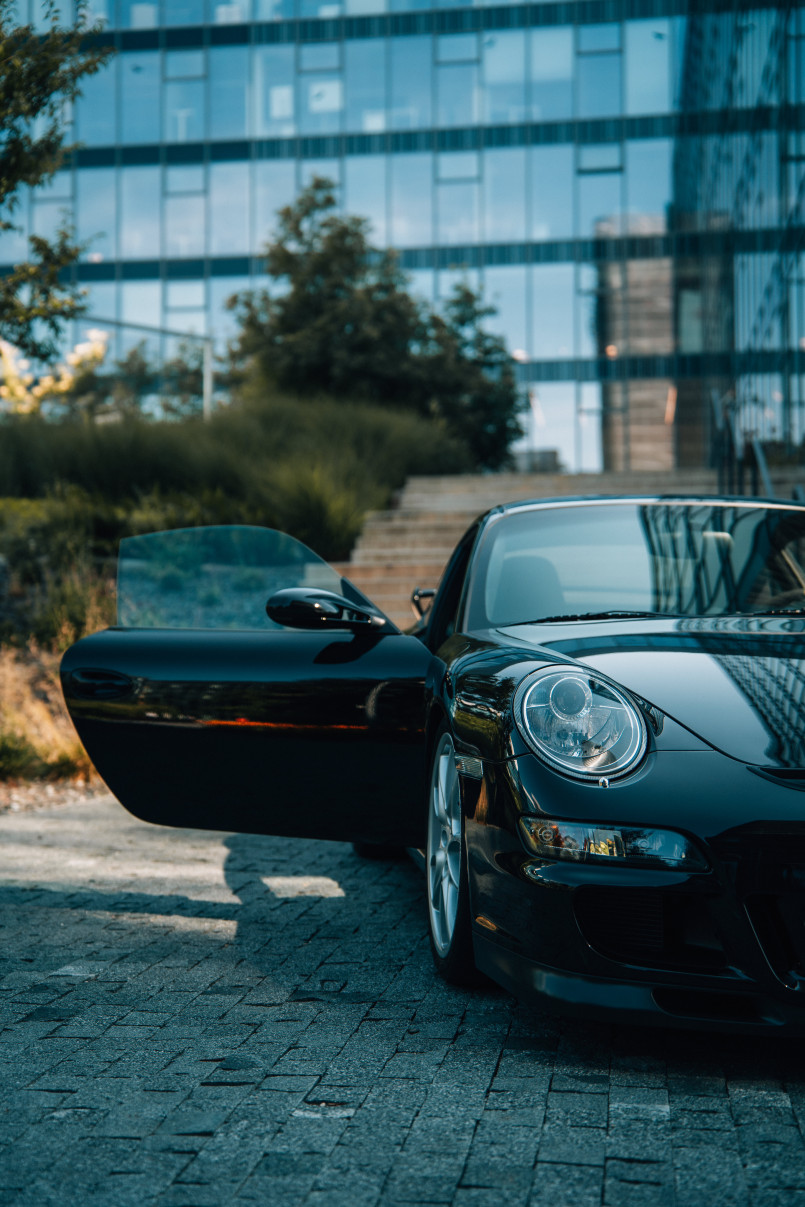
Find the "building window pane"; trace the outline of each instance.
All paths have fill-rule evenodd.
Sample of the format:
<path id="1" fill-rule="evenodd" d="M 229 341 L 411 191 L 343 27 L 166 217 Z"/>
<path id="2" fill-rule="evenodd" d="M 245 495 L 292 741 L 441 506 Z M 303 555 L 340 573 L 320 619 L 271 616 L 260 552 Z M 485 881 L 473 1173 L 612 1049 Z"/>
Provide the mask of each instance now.
<path id="1" fill-rule="evenodd" d="M 386 73 L 385 69 L 386 49 L 385 39 L 348 40 L 345 45 L 346 129 L 351 132 L 377 133 L 386 129 Z"/>
<path id="2" fill-rule="evenodd" d="M 417 246 L 430 246 L 433 242 L 432 196 L 432 154 L 396 154 L 389 157 L 391 189 L 391 245 L 396 247 Z"/>
<path id="3" fill-rule="evenodd" d="M 530 110 L 532 119 L 538 121 L 552 121 L 571 117 L 573 110 L 573 27 L 534 29 L 530 35 L 530 67 L 531 79 Z"/>
<path id="4" fill-rule="evenodd" d="M 50 241 L 54 240 L 60 227 L 72 224 L 72 207 L 63 201 L 52 201 L 44 202 L 35 200 L 32 210 L 32 234 Z"/>
<path id="5" fill-rule="evenodd" d="M 76 134 L 78 141 L 89 146 L 112 145 L 116 142 L 116 86 L 118 61 L 114 59 L 93 76 L 86 77 L 81 83 L 81 95 L 77 98 L 75 106 L 76 124 Z"/>
<path id="6" fill-rule="evenodd" d="M 442 180 L 478 180 L 480 175 L 480 155 L 477 151 L 470 152 L 451 152 L 439 154 L 437 158 L 437 179 Z"/>
<path id="7" fill-rule="evenodd" d="M 361 156 L 345 158 L 345 189 L 344 206 L 347 213 L 368 218 L 371 223 L 370 240 L 376 245 L 385 245 L 387 241 L 386 198 L 386 156 Z"/>
<path id="8" fill-rule="evenodd" d="M 254 132 L 257 137 L 275 137 L 288 136 L 295 133 L 294 80 L 294 46 L 267 46 L 255 48 L 254 57 L 255 76 L 254 81 Z"/>
<path id="9" fill-rule="evenodd" d="M 670 80 L 671 29 L 668 19 L 626 22 L 626 114 L 652 114 L 669 112 L 671 105 Z"/>
<path id="10" fill-rule="evenodd" d="M 497 314 L 488 317 L 484 323 L 486 329 L 503 337 L 510 352 L 517 352 L 520 359 L 527 350 L 528 341 L 527 326 L 527 270 L 525 266 L 486 268 L 483 277 L 483 300 L 496 308 Z"/>
<path id="11" fill-rule="evenodd" d="M 301 44 L 299 48 L 299 67 L 301 71 L 326 71 L 339 70 L 341 66 L 340 51 L 340 43 L 335 42 Z"/>
<path id="12" fill-rule="evenodd" d="M 185 50 L 181 51 L 166 51 L 164 57 L 164 79 L 195 79 L 203 77 L 205 73 L 204 54 L 203 50 Z"/>
<path id="13" fill-rule="evenodd" d="M 204 117 L 204 82 L 199 80 L 170 81 L 165 84 L 164 136 L 166 142 L 194 142 L 203 140 L 205 132 Z"/>
<path id="14" fill-rule="evenodd" d="M 436 47 L 437 62 L 444 63 L 467 62 L 476 62 L 478 58 L 479 47 L 477 34 L 458 34 L 456 35 L 443 35 L 437 36 Z"/>
<path id="15" fill-rule="evenodd" d="M 616 115 L 621 112 L 621 54 L 604 54 L 580 55 L 577 60 L 578 80 L 578 117 L 595 117 Z"/>
<path id="16" fill-rule="evenodd" d="M 162 327 L 161 296 L 161 282 L 157 281 L 123 281 L 120 286 L 121 321 L 125 323 Z M 160 335 L 141 331 L 124 329 L 121 335 L 122 354 L 139 345 L 143 345 L 143 351 L 147 358 L 153 361 L 158 361 L 160 357 Z"/>
<path id="17" fill-rule="evenodd" d="M 205 169 L 203 164 L 194 164 L 192 165 L 170 165 L 165 167 L 165 190 L 167 194 L 196 193 L 205 191 Z"/>
<path id="18" fill-rule="evenodd" d="M 440 245 L 464 246 L 478 242 L 479 188 L 478 183 L 462 182 L 451 182 L 437 184 L 437 202 L 438 220 L 437 241 Z"/>
<path id="19" fill-rule="evenodd" d="M 407 129 L 426 128 L 431 125 L 431 101 L 432 41 L 430 37 L 408 37 L 390 40 L 391 91 L 389 121 L 392 129 Z"/>
<path id="20" fill-rule="evenodd" d="M 609 22 L 600 24 L 588 25 L 581 25 L 578 29 L 578 45 L 580 53 L 621 50 L 620 25 L 616 22 Z"/>
<path id="21" fill-rule="evenodd" d="M 222 163 L 209 165 L 209 250 L 212 255 L 247 254 L 251 251 L 249 215 L 249 165 L 245 163 Z"/>
<path id="22" fill-rule="evenodd" d="M 629 215 L 629 229 L 638 233 L 633 221 L 633 215 L 644 215 L 650 219 L 645 233 L 664 232 L 667 226 L 667 210 L 671 203 L 671 144 L 669 140 L 648 140 L 631 142 L 626 147 L 627 183 L 627 207 Z"/>
<path id="23" fill-rule="evenodd" d="M 29 251 L 28 242 L 29 227 L 30 191 L 24 186 L 19 193 L 19 203 L 13 214 L 9 214 L 7 210 L 3 213 L 3 220 L 14 222 L 14 229 L 0 230 L 0 264 L 11 265 L 26 259 Z"/>
<path id="24" fill-rule="evenodd" d="M 91 263 L 97 263 L 115 258 L 117 253 L 116 236 L 116 173 L 113 168 L 80 170 L 76 177 L 76 225 L 78 242 L 87 244 L 81 258 Z"/>
<path id="25" fill-rule="evenodd" d="M 340 130 L 343 107 L 343 83 L 340 75 L 309 74 L 300 76 L 298 83 L 300 100 L 299 113 L 299 128 L 301 133 L 317 133 L 336 132 Z"/>
<path id="26" fill-rule="evenodd" d="M 160 167 L 123 167 L 119 174 L 120 254 L 125 259 L 158 259 L 160 254 L 160 204 L 161 200 L 160 181 Z"/>
<path id="27" fill-rule="evenodd" d="M 337 203 L 341 184 L 341 160 L 336 158 L 323 158 L 319 159 L 305 159 L 298 162 L 298 189 L 305 189 L 317 177 L 328 181 L 332 184 Z"/>
<path id="28" fill-rule="evenodd" d="M 493 124 L 519 123 L 526 120 L 526 35 L 524 31 L 488 33 L 483 39 L 484 121 Z"/>
<path id="29" fill-rule="evenodd" d="M 275 233 L 278 210 L 292 203 L 296 194 L 296 164 L 294 160 L 259 160 L 253 164 L 254 194 L 254 251 L 260 251 Z"/>
<path id="30" fill-rule="evenodd" d="M 155 28 L 158 23 L 158 4 L 149 0 L 120 0 L 120 22 L 122 28 L 141 29 Z"/>
<path id="31" fill-rule="evenodd" d="M 552 240 L 573 237 L 573 147 L 568 145 L 534 147 L 530 152 L 531 166 L 531 209 L 530 238 L 537 240 Z"/>
<path id="32" fill-rule="evenodd" d="M 204 0 L 163 0 L 163 14 L 162 21 L 165 26 L 173 26 L 199 25 L 205 22 L 205 5 Z"/>
<path id="33" fill-rule="evenodd" d="M 508 149 L 504 150 L 487 150 L 484 154 L 484 210 L 485 242 L 518 242 L 526 239 L 526 159 L 527 153 L 525 149 Z"/>
<path id="34" fill-rule="evenodd" d="M 374 13 L 379 13 L 387 11 L 387 5 L 386 0 L 346 0 L 345 7 L 346 14 L 354 15 Z"/>
<path id="35" fill-rule="evenodd" d="M 213 277 L 208 282 L 209 294 L 210 330 L 217 341 L 223 342 L 237 335 L 238 325 L 236 314 L 227 306 L 228 300 L 233 296 L 248 290 L 252 286 L 249 277 Z"/>
<path id="36" fill-rule="evenodd" d="M 214 139 L 242 139 L 248 136 L 247 111 L 250 53 L 247 47 L 215 47 L 210 50 L 210 137 Z"/>
<path id="37" fill-rule="evenodd" d="M 289 19 L 295 17 L 295 0 L 254 0 L 254 16 L 256 20 L 274 20 Z"/>
<path id="38" fill-rule="evenodd" d="M 475 64 L 451 64 L 437 67 L 438 113 L 438 122 L 440 126 L 456 127 L 475 125 L 479 119 L 479 102 L 478 69 Z"/>
<path id="39" fill-rule="evenodd" d="M 121 141 L 126 144 L 155 143 L 160 140 L 160 68 L 158 52 L 146 52 L 139 54 L 125 54 L 120 57 L 121 87 Z"/>
<path id="40" fill-rule="evenodd" d="M 578 175 L 578 210 L 579 214 L 578 233 L 579 237 L 615 237 L 621 233 L 621 183 L 622 177 L 620 173 L 599 173 L 588 175 Z"/>
<path id="41" fill-rule="evenodd" d="M 572 358 L 574 347 L 574 313 L 573 309 L 574 293 L 574 269 L 572 265 L 562 264 L 536 265 L 532 270 L 532 309 L 533 313 L 531 354 L 536 359 Z"/>
<path id="42" fill-rule="evenodd" d="M 205 199 L 203 195 L 168 196 L 164 203 L 164 254 L 169 257 L 180 257 L 203 256 L 205 249 Z"/>

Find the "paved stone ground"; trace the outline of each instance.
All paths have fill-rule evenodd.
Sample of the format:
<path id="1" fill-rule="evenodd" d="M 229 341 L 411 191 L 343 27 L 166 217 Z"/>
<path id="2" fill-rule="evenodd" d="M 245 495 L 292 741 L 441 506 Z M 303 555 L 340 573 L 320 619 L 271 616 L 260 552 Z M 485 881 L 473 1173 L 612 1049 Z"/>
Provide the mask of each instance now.
<path id="1" fill-rule="evenodd" d="M 421 878 L 410 863 L 362 863 L 347 846 L 160 829 L 135 822 L 107 797 L 74 794 L 66 804 L 5 812 L 0 818 L 0 1012 L 0 1204 L 71 1207 L 216 1207 L 220 1204 L 323 1207 L 424 1204 L 476 1207 L 519 1205 L 794 1207 L 805 1202 L 805 1049 L 801 1043 L 617 1028 L 552 1019 L 494 989 L 460 993 L 435 979 L 427 946 Z"/>

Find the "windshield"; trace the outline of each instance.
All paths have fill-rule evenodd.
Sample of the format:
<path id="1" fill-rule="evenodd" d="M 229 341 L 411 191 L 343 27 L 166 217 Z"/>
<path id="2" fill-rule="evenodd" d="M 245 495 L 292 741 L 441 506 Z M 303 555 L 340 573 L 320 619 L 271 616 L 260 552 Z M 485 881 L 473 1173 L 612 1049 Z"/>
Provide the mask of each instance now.
<path id="1" fill-rule="evenodd" d="M 369 602 L 345 579 L 302 543 L 279 531 L 251 526 L 213 526 L 169 531 L 122 539 L 118 561 L 118 626 L 130 628 L 172 628 L 268 630 L 282 628 L 266 616 L 265 605 L 271 595 L 282 588 L 313 587 L 334 591 L 364 606 Z"/>
<path id="2" fill-rule="evenodd" d="M 718 616 L 805 608 L 805 509 L 677 502 L 640 504 L 613 502 L 550 508 L 504 514 L 489 524 L 480 547 L 469 594 L 468 625 L 470 629 L 612 612 L 692 616 Z"/>

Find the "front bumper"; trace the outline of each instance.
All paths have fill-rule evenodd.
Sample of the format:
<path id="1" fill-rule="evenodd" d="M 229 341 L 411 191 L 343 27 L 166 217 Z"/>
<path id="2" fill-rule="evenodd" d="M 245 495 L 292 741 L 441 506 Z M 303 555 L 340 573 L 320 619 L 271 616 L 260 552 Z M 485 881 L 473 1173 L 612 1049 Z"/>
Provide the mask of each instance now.
<path id="1" fill-rule="evenodd" d="M 478 967 L 518 996 L 537 999 L 566 1013 L 655 1024 L 733 1028 L 767 1033 L 778 1029 L 805 1034 L 805 792 L 762 780 L 750 768 L 713 751 L 669 751 L 654 757 L 635 778 L 605 791 L 564 781 L 529 756 L 485 767 L 485 780 L 474 802 L 467 791 L 465 809 L 474 944 Z M 674 828 L 687 833 L 707 855 L 709 871 L 689 873 L 607 866 L 541 859 L 527 853 L 518 837 L 517 819 L 523 812 L 586 821 Z"/>

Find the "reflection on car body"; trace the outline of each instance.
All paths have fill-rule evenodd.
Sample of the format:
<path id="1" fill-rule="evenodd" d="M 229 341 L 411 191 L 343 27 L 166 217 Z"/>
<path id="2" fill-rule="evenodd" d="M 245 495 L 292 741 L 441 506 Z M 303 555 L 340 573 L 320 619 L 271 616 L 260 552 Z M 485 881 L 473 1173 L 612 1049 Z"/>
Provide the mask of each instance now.
<path id="1" fill-rule="evenodd" d="M 544 500 L 498 507 L 476 522 L 456 548 L 430 607 L 411 632 L 403 635 L 359 591 L 298 542 L 269 530 L 239 527 L 186 530 L 129 539 L 121 544 L 118 626 L 73 645 L 61 664 L 65 696 L 79 734 L 113 792 L 137 817 L 168 824 L 354 841 L 365 851 L 396 844 L 423 851 L 433 956 L 441 974 L 465 982 L 479 969 L 513 991 L 570 1010 L 650 1022 L 802 1031 L 805 1017 L 805 507 L 719 497 Z"/>

